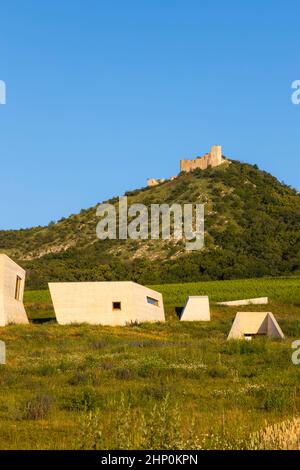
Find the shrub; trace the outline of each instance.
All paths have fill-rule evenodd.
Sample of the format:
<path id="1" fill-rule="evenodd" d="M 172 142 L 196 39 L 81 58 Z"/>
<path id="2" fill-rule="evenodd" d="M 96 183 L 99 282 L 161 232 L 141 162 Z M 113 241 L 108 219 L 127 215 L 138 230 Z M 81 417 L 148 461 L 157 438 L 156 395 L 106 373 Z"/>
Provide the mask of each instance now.
<path id="1" fill-rule="evenodd" d="M 240 371 L 240 376 L 242 377 L 251 379 L 257 377 L 259 371 L 255 370 L 249 366 L 250 367 L 245 368 L 241 368 Z"/>
<path id="2" fill-rule="evenodd" d="M 230 355 L 237 354 L 250 354 L 254 353 L 258 354 L 266 352 L 267 350 L 266 340 L 259 340 L 255 339 L 257 340 L 248 341 L 232 340 L 227 342 L 224 347 L 223 352 Z"/>
<path id="3" fill-rule="evenodd" d="M 224 378 L 228 376 L 228 369 L 225 367 L 220 365 L 218 366 L 214 366 L 209 369 L 208 370 L 207 372 L 210 377 L 215 378 Z"/>
<path id="4" fill-rule="evenodd" d="M 132 377 L 132 373 L 127 369 L 123 368 L 118 368 L 115 373 L 116 378 L 120 380 L 127 380 L 131 378 Z"/>
<path id="5" fill-rule="evenodd" d="M 158 449 L 162 450 L 169 449 L 180 449 L 182 445 L 179 444 L 181 431 L 181 417 L 178 406 L 171 403 L 169 394 L 167 394 L 162 401 L 159 406 L 155 404 L 147 420 L 144 432 L 144 439 L 142 445 L 144 449 Z"/>
<path id="6" fill-rule="evenodd" d="M 298 338 L 300 335 L 300 325 L 298 320 L 294 319 L 283 319 L 281 323 L 282 323 L 282 328 L 286 336 Z"/>
<path id="7" fill-rule="evenodd" d="M 48 415 L 52 409 L 53 403 L 52 396 L 42 394 L 38 394 L 23 404 L 22 418 L 28 420 L 38 420 L 45 419 Z"/>
<path id="8" fill-rule="evenodd" d="M 156 400 L 161 400 L 166 396 L 167 390 L 166 384 L 162 381 L 159 386 L 147 386 L 143 389 L 142 394 L 148 398 L 153 398 Z"/>
<path id="9" fill-rule="evenodd" d="M 103 448 L 102 418 L 102 417 L 99 410 L 94 411 L 90 411 L 86 413 L 82 416 L 80 425 L 79 430 L 78 442 L 76 442 L 76 447 L 80 450 L 99 450 Z"/>
<path id="10" fill-rule="evenodd" d="M 285 390 L 277 389 L 275 390 L 267 390 L 263 402 L 263 407 L 266 411 L 270 412 L 274 411 L 281 412 L 285 409 L 290 407 L 291 405 L 291 397 L 289 392 Z"/>
<path id="11" fill-rule="evenodd" d="M 176 403 L 172 403 L 168 394 L 163 399 L 157 407 L 156 403 L 146 415 L 141 409 L 133 408 L 132 404 L 122 394 L 120 400 L 114 404 L 114 409 L 110 416 L 110 420 L 109 425 L 102 426 L 103 421 L 99 410 L 82 415 L 80 424 L 78 428 L 80 433 L 79 440 L 81 449 L 113 449 L 117 450 L 140 449 L 155 450 L 159 449 L 164 450 L 181 450 L 185 449 L 192 450 L 201 448 L 201 444 L 196 432 L 195 421 L 192 417 L 190 421 L 188 430 L 186 433 L 183 418 L 186 412 Z"/>
<path id="12" fill-rule="evenodd" d="M 57 373 L 58 369 L 55 365 L 49 364 L 43 364 L 36 372 L 36 374 L 40 376 L 49 376 L 53 375 Z"/>
<path id="13" fill-rule="evenodd" d="M 100 367 L 104 370 L 108 371 L 113 369 L 115 367 L 115 363 L 112 359 L 106 358 L 108 359 L 103 359 L 100 365 Z"/>
<path id="14" fill-rule="evenodd" d="M 106 342 L 102 340 L 103 341 L 96 341 L 91 344 L 91 347 L 96 350 L 99 350 L 104 348 L 108 346 L 107 342 Z"/>
<path id="15" fill-rule="evenodd" d="M 75 374 L 68 380 L 68 383 L 71 385 L 81 385 L 89 383 L 90 379 L 90 376 L 91 375 L 79 372 Z"/>
<path id="16" fill-rule="evenodd" d="M 161 360 L 157 358 L 153 358 L 151 359 L 145 360 L 143 364 L 139 367 L 138 371 L 138 375 L 143 378 L 152 377 L 156 377 L 160 375 L 166 371 L 165 363 Z"/>
<path id="17" fill-rule="evenodd" d="M 98 398 L 93 389 L 87 388 L 80 393 L 79 394 L 69 398 L 66 402 L 64 406 L 64 408 L 70 411 L 90 411 L 96 409 L 97 405 L 97 398 Z"/>

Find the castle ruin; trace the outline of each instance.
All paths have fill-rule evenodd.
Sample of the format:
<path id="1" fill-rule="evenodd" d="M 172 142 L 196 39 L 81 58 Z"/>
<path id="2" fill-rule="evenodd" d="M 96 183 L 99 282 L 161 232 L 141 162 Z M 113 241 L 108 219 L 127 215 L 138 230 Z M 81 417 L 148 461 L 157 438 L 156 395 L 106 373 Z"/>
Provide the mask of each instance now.
<path id="1" fill-rule="evenodd" d="M 224 163 L 226 160 L 222 155 L 222 146 L 218 145 L 213 145 L 210 152 L 211 153 L 207 153 L 200 157 L 190 160 L 180 160 L 180 172 L 189 172 L 198 169 L 204 170 L 210 167 L 216 167 Z M 148 187 L 156 186 L 168 180 L 165 179 L 160 179 L 148 178 L 147 183 Z M 173 180 L 177 178 L 176 175 L 169 180 Z"/>
<path id="2" fill-rule="evenodd" d="M 222 148 L 220 145 L 216 145 L 211 148 L 211 152 L 204 155 L 204 156 L 191 160 L 180 160 L 180 172 L 189 172 L 198 169 L 204 170 L 210 167 L 216 167 L 220 165 L 226 161 L 222 156 Z"/>
<path id="3" fill-rule="evenodd" d="M 156 186 L 164 182 L 166 180 L 164 179 L 160 179 L 150 178 L 148 179 L 147 180 L 147 186 L 150 187 Z"/>

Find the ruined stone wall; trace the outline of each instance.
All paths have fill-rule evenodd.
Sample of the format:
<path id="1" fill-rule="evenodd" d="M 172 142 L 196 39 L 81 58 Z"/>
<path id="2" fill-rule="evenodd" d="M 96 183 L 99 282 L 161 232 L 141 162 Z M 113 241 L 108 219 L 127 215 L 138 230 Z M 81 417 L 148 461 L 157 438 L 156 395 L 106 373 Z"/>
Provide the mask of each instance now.
<path id="1" fill-rule="evenodd" d="M 195 159 L 189 160 L 181 160 L 180 163 L 180 171 L 182 171 L 187 172 L 192 171 L 198 168 L 204 170 L 208 168 L 210 164 L 210 154 L 207 154 L 202 157 L 199 157 Z"/>
<path id="2" fill-rule="evenodd" d="M 210 167 L 215 167 L 221 164 L 225 161 L 222 156 L 222 147 L 217 145 L 211 148 L 211 152 L 195 159 L 191 160 L 180 160 L 180 172 L 188 172 L 192 171 L 196 169 L 200 169 L 204 170 Z"/>
<path id="3" fill-rule="evenodd" d="M 150 178 L 148 179 L 147 180 L 147 186 L 150 187 L 156 186 L 164 182 L 166 180 L 164 179 L 158 179 Z"/>

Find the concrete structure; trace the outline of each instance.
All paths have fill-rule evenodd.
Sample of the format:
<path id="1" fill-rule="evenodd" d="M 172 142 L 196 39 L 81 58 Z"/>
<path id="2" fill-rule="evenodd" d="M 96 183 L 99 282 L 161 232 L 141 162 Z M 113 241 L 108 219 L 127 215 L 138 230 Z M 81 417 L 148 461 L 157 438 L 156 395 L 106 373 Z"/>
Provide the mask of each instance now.
<path id="1" fill-rule="evenodd" d="M 245 339 L 249 340 L 256 336 L 266 336 L 274 338 L 285 338 L 282 331 L 274 316 L 271 312 L 238 312 L 236 316 L 229 334 L 227 339 Z"/>
<path id="2" fill-rule="evenodd" d="M 97 325 L 112 325 L 110 326 L 124 325 L 134 322 L 164 322 L 165 320 L 163 301 L 162 295 L 155 291 L 133 282 L 128 282 L 81 282 L 59 283 L 49 283 L 49 287 L 57 320 L 59 324 L 86 323 Z"/>
<path id="3" fill-rule="evenodd" d="M 263 305 L 268 304 L 268 297 L 265 297 L 261 298 L 256 298 L 240 300 L 230 301 L 224 302 L 220 302 L 216 303 L 219 305 L 226 306 L 236 306 L 255 305 Z"/>
<path id="4" fill-rule="evenodd" d="M 5 326 L 11 323 L 20 324 L 25 324 L 29 323 L 28 320 L 23 303 L 23 299 L 25 280 L 25 271 L 13 261 L 5 254 L 0 254 L 0 326 Z"/>
<path id="5" fill-rule="evenodd" d="M 189 296 L 186 301 L 180 320 L 183 321 L 210 321 L 210 315 L 209 300 L 207 296 Z"/>
<path id="6" fill-rule="evenodd" d="M 222 164 L 226 161 L 222 156 L 222 146 L 216 145 L 211 148 L 211 152 L 204 155 L 204 156 L 191 160 L 180 160 L 180 172 L 189 172 L 199 168 L 200 169 L 204 170 L 210 167 L 216 167 Z"/>

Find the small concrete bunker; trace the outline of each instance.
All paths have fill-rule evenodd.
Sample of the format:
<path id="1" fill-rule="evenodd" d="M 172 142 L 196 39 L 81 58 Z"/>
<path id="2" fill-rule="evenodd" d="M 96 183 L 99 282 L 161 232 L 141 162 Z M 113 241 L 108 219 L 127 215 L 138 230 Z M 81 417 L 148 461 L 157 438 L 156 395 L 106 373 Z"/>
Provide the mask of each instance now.
<path id="1" fill-rule="evenodd" d="M 25 271 L 5 254 L 0 254 L 0 326 L 5 326 L 9 324 L 27 324 L 29 323 L 23 303 L 23 299 L 25 280 Z"/>
<path id="2" fill-rule="evenodd" d="M 283 339 L 284 335 L 281 329 L 274 316 L 271 312 L 238 312 L 236 316 L 229 334 L 227 339 L 241 339 L 250 340 L 254 337 L 259 336 L 265 336 L 273 338 L 278 338 Z"/>
<path id="3" fill-rule="evenodd" d="M 180 318 L 181 321 L 210 321 L 210 313 L 209 300 L 208 296 L 188 296 L 183 311 Z"/>
<path id="4" fill-rule="evenodd" d="M 155 291 L 133 282 L 129 281 L 119 282 L 83 282 L 49 283 L 49 287 L 56 316 L 58 323 L 62 325 L 76 323 L 86 323 L 96 325 L 122 326 L 135 322 L 139 323 L 144 322 L 165 322 L 164 308 L 162 295 Z"/>

